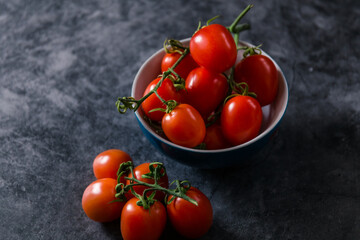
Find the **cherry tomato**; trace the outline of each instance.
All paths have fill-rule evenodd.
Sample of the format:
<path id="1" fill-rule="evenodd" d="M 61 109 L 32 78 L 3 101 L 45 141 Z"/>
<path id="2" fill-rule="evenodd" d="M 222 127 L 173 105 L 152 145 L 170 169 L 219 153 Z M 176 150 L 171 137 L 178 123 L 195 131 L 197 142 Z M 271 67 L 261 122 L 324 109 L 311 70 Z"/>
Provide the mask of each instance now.
<path id="1" fill-rule="evenodd" d="M 228 89 L 228 85 L 226 77 L 223 74 L 211 72 L 203 67 L 199 67 L 190 72 L 186 80 L 185 85 L 186 90 L 185 93 L 185 102 L 189 104 L 199 111 L 200 114 L 206 119 L 218 106 L 224 99 L 227 93 Z"/>
<path id="2" fill-rule="evenodd" d="M 237 64 L 235 69 L 234 76 L 234 80 L 237 82 L 246 82 L 249 87 L 249 91 L 255 92 L 258 100 L 261 106 L 267 105 L 274 101 L 277 94 L 278 88 L 278 72 L 275 65 L 269 57 L 262 55 L 259 54 L 246 57 Z"/>
<path id="3" fill-rule="evenodd" d="M 95 181 L 88 186 L 85 190 L 83 194 L 82 201 L 82 205 L 83 209 L 88 217 L 93 220 L 99 222 L 107 222 L 112 221 L 120 217 L 122 209 L 126 202 L 110 202 L 116 199 L 115 196 L 116 193 L 115 188 L 117 184 L 117 180 L 110 178 L 103 178 Z"/>
<path id="4" fill-rule="evenodd" d="M 121 163 L 132 161 L 130 155 L 125 152 L 121 150 L 115 149 L 109 149 L 97 155 L 93 163 L 93 170 L 94 174 L 97 179 L 106 178 L 112 178 L 117 179 L 117 172 Z M 125 183 L 124 179 L 122 179 L 121 182 Z"/>
<path id="5" fill-rule="evenodd" d="M 150 172 L 149 167 L 150 163 L 144 163 L 134 168 L 133 173 L 134 171 L 134 177 L 137 179 L 146 183 L 153 184 L 155 180 L 147 178 L 142 178 L 142 175 L 146 174 Z M 159 185 L 165 188 L 169 187 L 168 177 L 166 173 L 165 174 L 165 175 L 161 177 L 158 181 Z M 139 185 L 137 186 L 133 186 L 134 191 L 140 195 L 142 195 L 144 190 L 148 188 L 149 187 Z M 159 201 L 163 201 L 165 197 L 165 193 L 161 192 L 162 191 L 157 191 L 154 198 L 155 199 Z M 125 196 L 129 199 L 134 196 L 130 193 Z M 127 185 L 130 184 L 130 180 L 127 180 L 126 183 Z M 148 196 L 153 192 L 149 191 L 150 192 L 146 195 Z M 132 177 L 132 174 L 130 172 L 129 177 Z M 156 167 L 156 165 L 153 166 Z"/>
<path id="6" fill-rule="evenodd" d="M 192 37 L 190 41 L 190 51 L 194 60 L 201 66 L 202 66 L 213 72 L 221 73 L 232 67 L 235 63 L 237 56 L 237 50 L 235 42 L 231 34 L 224 26 L 217 24 L 213 24 L 202 28 L 195 33 Z"/>
<path id="7" fill-rule="evenodd" d="M 206 130 L 205 124 L 199 112 L 195 108 L 190 105 L 186 104 L 180 104 L 173 109 L 170 113 L 165 114 L 162 120 L 162 128 L 166 136 L 174 143 L 182 146 L 191 148 L 201 144 L 205 136 Z"/>
<path id="8" fill-rule="evenodd" d="M 193 187 L 191 187 L 186 193 L 186 195 L 195 200 L 198 204 L 197 206 L 184 199 L 176 197 L 171 203 L 167 205 L 167 211 L 169 219 L 176 231 L 182 235 L 188 238 L 199 238 L 208 232 L 212 224 L 213 216 L 213 211 L 211 203 L 207 197 L 199 190 Z M 169 200 L 170 198 L 173 196 L 169 196 Z"/>
<path id="9" fill-rule="evenodd" d="M 207 150 L 211 150 L 222 149 L 226 148 L 231 147 L 231 144 L 229 143 L 228 142 L 224 136 L 222 131 L 221 126 L 219 123 L 215 123 L 207 127 L 204 141 Z"/>
<path id="10" fill-rule="evenodd" d="M 254 138 L 258 135 L 261 126 L 262 118 L 262 113 L 261 106 L 255 98 L 249 96 L 245 96 L 239 95 L 228 100 L 224 106 L 221 115 L 221 126 L 224 135 L 227 140 L 234 145 L 238 145 L 246 142 Z"/>
<path id="11" fill-rule="evenodd" d="M 193 59 L 191 55 L 192 54 L 187 54 L 182 60 L 176 67 L 174 71 L 178 74 L 184 79 L 188 76 L 189 72 L 195 68 L 199 66 L 198 65 Z M 173 52 L 173 53 L 166 53 L 162 60 L 161 67 L 162 72 L 166 71 L 175 64 L 177 60 L 181 57 L 181 54 L 177 52 Z"/>
<path id="12" fill-rule="evenodd" d="M 145 115 L 149 117 L 151 120 L 156 121 L 161 121 L 163 116 L 165 115 L 165 113 L 161 111 L 148 112 L 150 111 L 150 110 L 158 108 L 162 108 L 166 109 L 166 107 L 157 96 L 154 92 L 153 94 L 148 97 L 141 105 L 144 111 Z M 160 87 L 156 90 L 162 99 L 163 98 L 165 101 L 172 100 L 179 102 L 181 101 L 181 92 L 177 91 L 173 84 L 173 83 L 170 79 L 166 78 L 162 83 Z M 153 90 L 156 85 L 161 79 L 162 78 L 157 78 L 151 82 L 147 87 L 144 92 L 144 96 L 150 92 L 152 90 Z"/>
<path id="13" fill-rule="evenodd" d="M 139 200 L 136 198 L 131 198 L 125 205 L 122 212 L 120 225 L 121 229 L 121 233 L 124 240 L 140 240 L 144 239 L 149 240 L 154 240 L 159 239 L 165 227 L 167 218 L 166 214 L 166 210 L 164 206 L 160 202 L 156 201 L 154 203 L 148 210 L 145 209 L 141 206 L 139 206 L 135 203 Z"/>

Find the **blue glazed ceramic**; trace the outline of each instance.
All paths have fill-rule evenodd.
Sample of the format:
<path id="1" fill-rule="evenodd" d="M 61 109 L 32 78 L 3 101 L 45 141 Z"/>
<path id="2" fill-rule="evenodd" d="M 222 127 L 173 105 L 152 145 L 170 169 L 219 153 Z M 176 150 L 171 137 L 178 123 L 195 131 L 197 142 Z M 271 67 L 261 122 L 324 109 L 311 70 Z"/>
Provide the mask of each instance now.
<path id="1" fill-rule="evenodd" d="M 262 107 L 263 115 L 263 121 L 260 133 L 257 137 L 243 144 L 229 148 L 217 150 L 204 150 L 188 148 L 177 145 L 157 134 L 144 119 L 141 107 L 135 114 L 140 127 L 147 139 L 160 151 L 175 160 L 183 164 L 199 168 L 220 168 L 243 164 L 253 155 L 257 153 L 267 144 L 275 130 L 279 125 L 287 107 L 288 99 L 288 88 L 286 80 L 280 68 L 272 58 L 264 52 L 261 53 L 266 55 L 272 59 L 278 69 L 279 83 L 278 95 L 272 104 Z M 162 48 L 148 59 L 140 68 L 134 80 L 132 88 L 132 97 L 140 100 L 147 85 L 161 73 L 161 61 L 165 53 Z M 249 46 L 254 46 L 245 42 L 239 42 L 240 45 Z M 182 41 L 186 46 L 189 42 L 189 38 Z M 238 61 L 240 61 L 242 56 L 241 52 L 238 53 Z"/>

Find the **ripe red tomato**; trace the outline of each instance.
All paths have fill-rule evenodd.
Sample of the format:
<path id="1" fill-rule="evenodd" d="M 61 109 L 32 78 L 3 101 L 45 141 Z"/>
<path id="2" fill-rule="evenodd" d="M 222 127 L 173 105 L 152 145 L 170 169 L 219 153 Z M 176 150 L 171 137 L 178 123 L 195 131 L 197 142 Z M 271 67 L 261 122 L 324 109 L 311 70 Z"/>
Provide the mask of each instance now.
<path id="1" fill-rule="evenodd" d="M 256 93 L 258 100 L 261 106 L 267 105 L 274 101 L 277 94 L 278 88 L 278 72 L 275 65 L 269 57 L 262 55 L 259 54 L 246 57 L 236 65 L 234 76 L 234 80 L 237 82 L 246 82 L 249 87 L 249 91 Z"/>
<path id="2" fill-rule="evenodd" d="M 195 33 L 192 37 L 190 41 L 190 51 L 194 60 L 201 66 L 202 66 L 213 72 L 221 73 L 232 67 L 235 63 L 237 56 L 237 50 L 235 42 L 231 34 L 224 26 L 217 24 L 212 24 L 202 28 Z"/>
<path id="3" fill-rule="evenodd" d="M 186 80 L 185 85 L 186 90 L 184 95 L 185 97 L 185 102 L 189 104 L 199 111 L 199 112 L 203 117 L 205 119 L 213 112 L 224 99 L 227 93 L 228 89 L 228 85 L 226 77 L 223 74 L 211 72 L 203 67 L 199 67 L 190 72 Z"/>
<path id="4" fill-rule="evenodd" d="M 150 163 L 144 163 L 134 168 L 133 173 L 134 171 L 134 177 L 137 179 L 146 183 L 152 184 L 155 183 L 153 179 L 146 178 L 142 178 L 142 175 L 146 174 L 150 172 L 149 167 Z M 169 186 L 168 177 L 166 173 L 165 174 L 165 175 L 161 177 L 158 181 L 158 183 L 161 187 L 168 188 Z M 149 187 L 138 185 L 137 186 L 133 186 L 134 191 L 140 195 L 142 195 L 144 190 L 148 188 Z M 163 201 L 165 197 L 165 193 L 161 192 L 162 191 L 157 191 L 154 198 L 155 199 L 159 201 Z M 134 196 L 130 193 L 126 195 L 128 199 Z M 127 180 L 126 183 L 127 185 L 130 184 L 130 180 Z M 152 191 L 148 191 L 150 192 L 146 195 L 148 196 L 150 195 Z M 129 177 L 132 177 L 132 174 L 130 172 Z M 156 167 L 156 165 L 153 166 Z"/>
<path id="5" fill-rule="evenodd" d="M 151 95 L 141 104 L 141 105 L 144 111 L 145 115 L 149 117 L 151 120 L 156 121 L 161 121 L 163 116 L 165 115 L 165 113 L 161 111 L 148 112 L 151 110 L 157 108 L 162 108 L 166 109 L 166 105 L 162 103 L 155 93 Z M 170 79 L 166 78 L 162 83 L 160 87 L 156 90 L 162 99 L 163 98 L 165 101 L 172 100 L 179 102 L 181 101 L 181 92 L 177 91 L 173 84 L 173 83 Z M 151 82 L 147 87 L 144 92 L 144 96 L 150 92 L 152 90 L 153 90 L 156 85 L 161 79 L 162 78 L 157 78 Z"/>
<path id="6" fill-rule="evenodd" d="M 232 146 L 231 145 L 226 139 L 223 134 L 221 127 L 222 126 L 218 123 L 215 123 L 207 127 L 204 141 L 207 150 L 214 150 L 227 148 Z"/>
<path id="7" fill-rule="evenodd" d="M 167 205 L 167 211 L 170 221 L 177 232 L 184 236 L 188 238 L 199 238 L 208 232 L 212 224 L 213 216 L 213 211 L 212 206 L 208 198 L 199 190 L 193 187 L 191 187 L 186 193 L 186 195 L 198 202 L 198 206 L 197 206 L 184 199 L 176 197 L 171 203 Z"/>
<path id="8" fill-rule="evenodd" d="M 136 198 L 131 198 L 126 204 L 123 209 L 121 216 L 121 220 L 120 225 L 121 229 L 121 233 L 124 240 L 141 240 L 139 239 L 155 240 L 159 239 L 165 227 L 167 218 L 165 206 L 156 200 L 149 210 L 144 209 L 142 206 L 139 206 L 135 203 L 139 200 Z"/>
<path id="9" fill-rule="evenodd" d="M 115 149 L 109 149 L 97 155 L 93 163 L 93 170 L 94 174 L 97 179 L 106 178 L 112 178 L 117 179 L 117 172 L 121 163 L 127 162 L 132 160 L 129 154 L 121 150 Z M 122 178 L 121 182 L 125 183 L 124 179 Z"/>
<path id="10" fill-rule="evenodd" d="M 117 180 L 110 178 L 103 178 L 95 181 L 88 186 L 85 190 L 83 194 L 82 201 L 82 205 L 83 209 L 88 217 L 93 220 L 99 222 L 107 222 L 112 221 L 120 217 L 122 209 L 126 202 L 110 202 L 116 199 L 115 196 L 116 193 L 115 188 L 117 184 Z"/>
<path id="11" fill-rule="evenodd" d="M 193 59 L 190 53 L 188 53 L 176 67 L 174 71 L 178 74 L 184 79 L 188 76 L 189 72 L 195 68 L 199 66 L 198 65 Z M 181 54 L 176 52 L 172 52 L 174 53 L 166 53 L 162 60 L 161 67 L 162 72 L 166 71 L 175 64 L 177 60 L 181 57 Z"/>
<path id="12" fill-rule="evenodd" d="M 246 142 L 254 138 L 258 135 L 261 126 L 262 118 L 262 113 L 261 106 L 255 98 L 249 96 L 245 96 L 239 95 L 228 100 L 224 106 L 221 115 L 221 126 L 225 137 L 228 141 L 234 145 L 238 145 Z"/>
<path id="13" fill-rule="evenodd" d="M 205 124 L 199 112 L 193 107 L 187 104 L 180 104 L 173 109 L 170 113 L 165 114 L 162 120 L 162 128 L 167 138 L 174 143 L 182 146 L 191 148 L 201 144 L 205 136 L 206 130 Z"/>

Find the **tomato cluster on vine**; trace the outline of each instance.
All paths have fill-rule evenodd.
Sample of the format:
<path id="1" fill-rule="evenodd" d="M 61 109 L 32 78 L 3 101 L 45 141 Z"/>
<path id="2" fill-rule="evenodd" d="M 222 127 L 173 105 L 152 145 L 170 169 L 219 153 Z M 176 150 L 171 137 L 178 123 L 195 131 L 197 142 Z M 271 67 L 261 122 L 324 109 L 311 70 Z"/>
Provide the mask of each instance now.
<path id="1" fill-rule="evenodd" d="M 149 163 L 142 163 L 134 168 L 132 158 L 126 152 L 116 149 L 110 149 L 99 154 L 93 161 L 93 171 L 97 180 L 88 185 L 83 194 L 82 201 L 82 207 L 87 216 L 91 219 L 98 222 L 109 222 L 120 218 L 120 228 L 123 239 L 127 240 L 132 239 L 159 239 L 164 231 L 168 219 L 176 231 L 180 234 L 188 238 L 198 238 L 206 234 L 212 225 L 213 213 L 211 202 L 199 189 L 192 187 L 188 181 L 183 181 L 175 180 L 176 189 L 169 189 L 169 182 L 166 170 L 162 163 L 157 162 Z"/>
<path id="2" fill-rule="evenodd" d="M 191 37 L 188 48 L 179 41 L 173 39 L 165 41 L 164 48 L 166 52 L 159 67 L 163 71 L 161 75 L 149 83 L 143 94 L 142 99 L 130 101 L 128 105 L 136 103 L 135 111 L 141 106 L 147 120 L 154 126 L 160 127 L 164 137 L 176 144 L 190 148 L 199 148 L 211 150 L 226 148 L 242 144 L 256 137 L 260 132 L 263 119 L 262 107 L 270 104 L 275 100 L 278 89 L 278 71 L 272 60 L 261 52 L 260 48 L 252 47 L 238 46 L 239 33 L 249 28 L 247 24 L 238 25 L 240 20 L 252 6 L 250 4 L 229 27 L 218 24 L 212 24 L 208 23 L 204 26 L 199 25 L 198 29 Z M 244 50 L 243 58 L 237 63 L 239 50 Z M 120 99 L 121 104 L 127 104 L 126 99 Z"/>

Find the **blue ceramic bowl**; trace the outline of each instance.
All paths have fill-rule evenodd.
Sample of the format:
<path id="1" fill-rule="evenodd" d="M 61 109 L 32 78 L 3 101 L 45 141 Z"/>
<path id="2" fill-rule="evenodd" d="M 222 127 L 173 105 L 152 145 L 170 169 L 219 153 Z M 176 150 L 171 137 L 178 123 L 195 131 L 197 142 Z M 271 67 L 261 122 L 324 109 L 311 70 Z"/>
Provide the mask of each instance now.
<path id="1" fill-rule="evenodd" d="M 271 58 L 277 67 L 279 74 L 279 84 L 278 95 L 272 104 L 262 107 L 263 115 L 263 121 L 260 133 L 257 137 L 243 144 L 229 148 L 218 150 L 202 150 L 183 147 L 173 143 L 157 134 L 143 118 L 144 114 L 140 107 L 135 114 L 141 129 L 147 138 L 158 150 L 175 160 L 186 165 L 199 168 L 221 168 L 236 165 L 240 165 L 248 160 L 253 155 L 261 150 L 268 142 L 270 138 L 279 124 L 285 112 L 288 101 L 288 88 L 286 80 L 280 68 L 277 64 L 270 56 L 263 52 L 263 54 Z M 143 95 L 143 93 L 148 84 L 161 73 L 161 61 L 165 53 L 162 48 L 148 59 L 140 68 L 134 80 L 132 87 L 132 97 L 139 100 Z M 239 45 L 254 46 L 248 43 L 240 41 Z M 182 41 L 184 45 L 188 44 L 190 39 L 186 39 Z M 238 61 L 240 61 L 242 56 L 241 52 L 238 53 Z"/>

